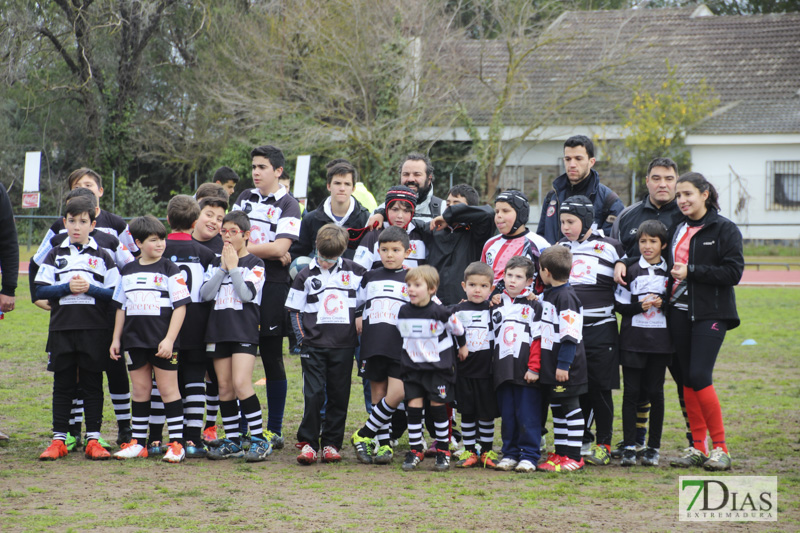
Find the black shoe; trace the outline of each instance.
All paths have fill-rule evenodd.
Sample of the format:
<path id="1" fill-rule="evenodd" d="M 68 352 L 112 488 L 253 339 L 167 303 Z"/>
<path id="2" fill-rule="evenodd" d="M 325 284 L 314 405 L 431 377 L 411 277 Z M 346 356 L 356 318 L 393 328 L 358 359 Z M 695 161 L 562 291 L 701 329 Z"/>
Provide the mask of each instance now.
<path id="1" fill-rule="evenodd" d="M 116 441 L 117 445 L 121 446 L 122 444 L 129 443 L 132 439 L 132 429 L 130 425 L 120 427 L 118 431 L 118 435 Z"/>
<path id="2" fill-rule="evenodd" d="M 648 447 L 642 455 L 641 460 L 641 464 L 644 466 L 658 466 L 659 462 L 660 455 L 658 449 Z"/>
<path id="3" fill-rule="evenodd" d="M 620 465 L 623 466 L 635 466 L 637 461 L 637 455 L 635 449 L 628 448 L 623 449 Z"/>
<path id="4" fill-rule="evenodd" d="M 450 466 L 450 451 L 440 451 L 442 450 L 436 452 L 435 469 L 438 471 L 445 471 L 449 470 Z"/>

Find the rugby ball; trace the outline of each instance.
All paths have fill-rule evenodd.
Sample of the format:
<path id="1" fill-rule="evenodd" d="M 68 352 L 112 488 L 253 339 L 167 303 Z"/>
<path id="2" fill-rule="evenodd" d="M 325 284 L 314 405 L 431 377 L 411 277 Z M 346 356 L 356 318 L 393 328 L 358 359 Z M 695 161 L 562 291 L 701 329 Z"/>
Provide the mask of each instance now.
<path id="1" fill-rule="evenodd" d="M 297 258 L 290 264 L 289 273 L 292 280 L 296 278 L 297 274 L 309 265 L 313 258 L 305 256 L 302 256 Z"/>

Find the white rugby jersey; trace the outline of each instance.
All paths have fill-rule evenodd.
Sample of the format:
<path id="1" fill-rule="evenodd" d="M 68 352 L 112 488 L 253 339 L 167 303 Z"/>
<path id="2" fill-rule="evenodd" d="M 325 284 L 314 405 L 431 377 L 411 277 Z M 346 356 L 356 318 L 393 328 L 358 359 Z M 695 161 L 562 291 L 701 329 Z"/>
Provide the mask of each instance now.
<path id="1" fill-rule="evenodd" d="M 364 236 L 356 250 L 353 260 L 358 264 L 368 270 L 379 267 L 382 265 L 379 253 L 379 239 L 381 232 L 389 226 L 388 222 L 384 222 L 384 229 L 369 232 Z M 414 222 L 410 222 L 406 229 L 409 236 L 411 254 L 403 261 L 403 266 L 409 269 L 421 265 L 427 264 L 427 259 L 428 251 L 422 233 L 415 227 Z"/>
<path id="2" fill-rule="evenodd" d="M 562 239 L 559 244 L 570 248 L 573 256 L 573 262 L 569 280 L 570 284 L 581 301 L 586 325 L 596 325 L 615 320 L 613 312 L 614 308 L 616 285 L 613 278 L 614 266 L 623 253 L 622 245 L 619 241 L 603 236 L 598 229 L 598 233 L 592 232 L 584 242 L 571 242 L 566 239 Z"/>
<path id="3" fill-rule="evenodd" d="M 235 290 L 230 274 L 226 273 L 212 303 L 213 307 L 208 318 L 205 339 L 207 343 L 232 342 L 258 344 L 259 338 L 260 310 L 259 304 L 262 298 L 262 291 L 265 281 L 265 269 L 264 262 L 252 253 L 238 259 L 238 268 L 247 287 L 255 296 L 251 302 L 243 302 Z M 211 279 L 221 267 L 221 258 L 215 258 L 210 268 L 206 271 L 205 280 Z M 214 351 L 209 347 L 207 351 Z"/>
<path id="4" fill-rule="evenodd" d="M 559 362 L 559 353 L 563 342 L 569 342 L 576 345 L 575 355 L 569 369 L 569 380 L 562 385 L 580 385 L 587 382 L 587 371 L 585 349 L 582 335 L 583 325 L 582 306 L 572 286 L 568 283 L 563 285 L 546 289 L 541 300 L 542 309 L 541 322 L 541 350 L 540 383 L 547 385 L 557 384 L 555 375 Z"/>
<path id="5" fill-rule="evenodd" d="M 525 290 L 514 299 L 507 292 L 503 291 L 500 305 L 492 309 L 492 317 L 495 338 L 493 364 L 492 362 L 494 383 L 496 387 L 507 381 L 520 385 L 528 385 L 523 378 L 528 369 L 531 361 L 531 348 L 534 343 L 541 335 L 541 319 L 542 308 L 538 300 L 527 300 L 529 291 Z"/>
<path id="6" fill-rule="evenodd" d="M 465 301 L 451 307 L 451 310 L 461 322 L 465 329 L 465 337 L 469 352 L 467 358 L 463 361 L 459 360 L 457 365 L 459 376 L 469 378 L 489 378 L 492 373 L 492 360 L 494 344 L 494 329 L 491 316 L 490 303 L 487 301 L 477 304 L 470 301 Z"/>
<path id="7" fill-rule="evenodd" d="M 500 234 L 489 239 L 484 245 L 481 256 L 481 261 L 492 267 L 494 274 L 494 283 L 500 290 L 504 289 L 503 279 L 505 267 L 510 258 L 516 256 L 523 256 L 529 258 L 534 264 L 534 286 L 538 277 L 539 267 L 539 257 L 544 250 L 550 246 L 544 238 L 533 232 L 527 230 L 523 234 L 511 237 Z"/>
<path id="8" fill-rule="evenodd" d="M 622 316 L 620 335 L 620 348 L 629 351 L 649 353 L 669 353 L 673 351 L 671 337 L 667 328 L 667 322 L 663 310 L 668 300 L 666 287 L 669 277 L 666 261 L 662 259 L 659 264 L 651 265 L 641 256 L 638 262 L 628 267 L 625 278 L 627 287 L 618 284 L 615 296 L 617 305 L 616 309 Z M 641 303 L 647 298 L 653 296 L 662 297 L 662 308 L 651 307 L 645 313 L 641 308 Z"/>
<path id="9" fill-rule="evenodd" d="M 406 269 L 391 270 L 381 267 L 364 274 L 358 294 L 358 303 L 364 305 L 362 316 L 361 355 L 362 360 L 375 355 L 382 355 L 399 361 L 402 350 L 402 338 L 397 328 L 397 320 L 399 309 L 409 301 L 407 286 L 405 282 Z"/>
<path id="10" fill-rule="evenodd" d="M 453 341 L 453 335 L 461 337 L 462 343 L 466 342 L 464 337 L 465 329 L 457 317 L 444 307 L 432 301 L 422 308 L 409 303 L 402 306 L 398 314 L 397 327 L 403 339 L 403 347 L 401 361 L 403 367 L 414 370 L 440 370 L 450 372 L 455 372 L 457 346 Z"/>
<path id="11" fill-rule="evenodd" d="M 121 279 L 115 290 L 113 300 L 116 307 L 125 310 L 126 319 L 123 330 L 122 345 L 127 350 L 133 348 L 156 348 L 166 335 L 169 327 L 173 309 L 191 303 L 191 296 L 185 281 L 178 266 L 163 257 L 156 262 L 148 265 L 141 265 L 138 260 L 123 267 L 121 273 Z M 173 345 L 176 350 L 179 346 L 180 336 Z"/>

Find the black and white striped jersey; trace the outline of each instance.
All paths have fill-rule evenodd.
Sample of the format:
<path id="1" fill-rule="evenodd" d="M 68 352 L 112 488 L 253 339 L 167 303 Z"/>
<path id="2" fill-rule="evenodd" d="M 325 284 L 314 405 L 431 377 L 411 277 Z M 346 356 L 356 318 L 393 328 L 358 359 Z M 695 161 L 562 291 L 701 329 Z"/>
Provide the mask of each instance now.
<path id="1" fill-rule="evenodd" d="M 464 361 L 458 361 L 457 368 L 459 376 L 469 378 L 490 378 L 492 373 L 492 362 L 494 342 L 494 331 L 490 309 L 490 303 L 486 301 L 478 304 L 468 301 L 464 301 L 451 307 L 451 311 L 460 321 L 465 329 L 466 344 L 470 353 Z"/>
<path id="2" fill-rule="evenodd" d="M 230 274 L 226 273 L 212 303 L 212 308 L 208 317 L 208 322 L 205 328 L 205 339 L 206 343 L 231 342 L 258 344 L 259 340 L 260 310 L 261 295 L 265 280 L 265 269 L 264 262 L 252 253 L 238 259 L 238 268 L 246 287 L 256 296 L 249 302 L 243 302 L 236 291 Z M 210 280 L 221 267 L 221 259 L 216 257 L 205 274 L 205 281 Z"/>
<path id="3" fill-rule="evenodd" d="M 437 370 L 454 373 L 457 357 L 457 346 L 452 336 L 460 337 L 462 345 L 467 341 L 464 337 L 465 330 L 458 318 L 447 309 L 431 300 L 428 305 L 421 307 L 416 306 L 409 303 L 402 306 L 398 313 L 397 327 L 403 339 L 401 363 L 404 368 L 418 371 Z"/>
<path id="4" fill-rule="evenodd" d="M 371 231 L 364 236 L 356 250 L 353 260 L 368 270 L 382 266 L 381 259 L 379 253 L 379 238 L 382 231 L 389 226 L 388 222 L 384 222 L 384 229 Z M 409 223 L 406 229 L 409 236 L 411 252 L 408 257 L 404 260 L 403 265 L 407 268 L 413 268 L 420 265 L 427 264 L 427 248 L 421 232 L 416 229 L 413 221 Z"/>
<path id="5" fill-rule="evenodd" d="M 99 214 L 96 218 L 95 230 L 112 235 L 118 239 L 122 244 L 126 248 L 134 255 L 138 254 L 138 248 L 130 232 L 127 224 L 122 217 L 101 209 Z M 61 233 L 66 233 L 66 229 L 62 218 L 58 218 L 50 227 L 34 257 L 39 257 L 43 258 L 52 247 L 49 243 L 52 238 Z"/>
<path id="6" fill-rule="evenodd" d="M 186 305 L 191 302 L 191 296 L 185 281 L 178 267 L 163 256 L 157 262 L 147 265 L 141 265 L 139 260 L 124 266 L 121 271 L 121 279 L 114 293 L 113 302 L 116 307 L 125 311 L 126 317 L 123 330 L 122 344 L 126 350 L 133 348 L 155 348 L 166 336 L 174 308 Z M 179 348 L 180 336 L 173 345 L 175 349 Z"/>
<path id="7" fill-rule="evenodd" d="M 241 210 L 247 214 L 251 223 L 249 243 L 256 244 L 266 244 L 271 243 L 278 239 L 285 238 L 294 241 L 298 240 L 301 222 L 301 214 L 298 202 L 281 185 L 277 192 L 264 196 L 255 188 L 243 191 L 231 210 Z M 270 282 L 290 283 L 289 265 L 283 266 L 280 260 L 264 260 L 266 275 Z"/>
<path id="8" fill-rule="evenodd" d="M 570 283 L 555 287 L 550 287 L 545 290 L 541 299 L 542 308 L 541 323 L 541 349 L 540 382 L 546 385 L 554 385 L 558 384 L 566 386 L 582 385 L 588 382 L 586 356 L 582 333 L 583 327 L 582 304 Z M 576 349 L 573 360 L 569 366 L 569 379 L 565 382 L 556 382 L 555 374 L 559 361 L 559 352 L 565 340 L 576 345 Z"/>
<path id="9" fill-rule="evenodd" d="M 526 290 L 515 298 L 511 298 L 506 291 L 502 293 L 500 305 L 492 309 L 492 318 L 495 338 L 493 359 L 492 363 L 494 383 L 495 387 L 509 381 L 516 385 L 530 385 L 523 379 L 531 361 L 531 347 L 541 335 L 541 318 L 542 308 L 538 300 L 528 300 L 529 291 Z"/>
<path id="10" fill-rule="evenodd" d="M 203 302 L 200 296 L 200 289 L 207 271 L 216 257 L 212 251 L 193 239 L 186 233 L 172 233 L 167 236 L 164 257 L 173 262 L 180 270 L 190 294 L 191 302 L 187 307 L 186 315 L 181 329 L 180 340 L 181 349 L 196 349 L 205 347 L 204 336 L 211 306 Z"/>
<path id="11" fill-rule="evenodd" d="M 96 241 L 91 237 L 86 245 L 78 246 L 70 243 L 68 238 L 50 250 L 43 260 L 35 279 L 36 286 L 51 286 L 68 284 L 75 275 L 79 276 L 92 285 L 106 289 L 114 289 L 121 279 L 118 269 L 109 251 L 99 247 Z M 108 317 L 110 307 L 106 301 L 100 301 L 86 293 L 70 294 L 51 301 L 50 330 L 55 331 L 86 329 L 108 329 L 110 324 Z"/>
<path id="12" fill-rule="evenodd" d="M 598 325 L 615 320 L 614 311 L 614 294 L 617 286 L 613 279 L 614 265 L 621 256 L 623 252 L 621 243 L 617 240 L 606 237 L 593 231 L 584 242 L 571 242 L 566 239 L 562 239 L 559 244 L 570 248 L 573 255 L 573 262 L 569 282 L 582 303 L 584 320 L 586 325 Z"/>
<path id="13" fill-rule="evenodd" d="M 303 345 L 319 348 L 350 348 L 358 345 L 355 323 L 356 309 L 358 305 L 357 296 L 365 269 L 352 261 L 340 257 L 334 267 L 329 270 L 322 269 L 313 258 L 308 267 L 299 272 L 293 282 L 286 301 L 286 308 L 291 312 L 299 312 L 302 318 Z"/>
<path id="14" fill-rule="evenodd" d="M 362 316 L 361 355 L 362 360 L 377 355 L 385 356 L 400 361 L 402 348 L 402 338 L 397 327 L 398 310 L 409 301 L 407 287 L 405 281 L 406 269 L 388 270 L 382 266 L 364 274 L 359 291 L 358 298 L 359 303 L 364 305 Z"/>
<path id="15" fill-rule="evenodd" d="M 625 279 L 627 286 L 618 285 L 615 296 L 617 305 L 616 309 L 622 316 L 620 332 L 620 349 L 628 351 L 647 353 L 673 353 L 671 336 L 668 331 L 666 318 L 662 310 L 668 302 L 666 287 L 669 277 L 666 261 L 662 259 L 659 264 L 651 265 L 641 255 L 638 261 L 628 267 Z M 651 307 L 645 313 L 642 309 L 642 303 L 650 297 L 662 297 L 662 308 Z"/>

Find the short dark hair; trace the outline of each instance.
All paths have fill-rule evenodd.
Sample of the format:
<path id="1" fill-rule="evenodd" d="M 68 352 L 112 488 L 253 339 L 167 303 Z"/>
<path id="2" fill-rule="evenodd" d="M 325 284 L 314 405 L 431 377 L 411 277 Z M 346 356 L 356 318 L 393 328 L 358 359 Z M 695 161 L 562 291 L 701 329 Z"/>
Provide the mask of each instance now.
<path id="1" fill-rule="evenodd" d="M 236 210 L 226 214 L 223 218 L 222 224 L 224 225 L 227 222 L 231 222 L 237 225 L 239 229 L 243 232 L 248 232 L 251 228 L 251 223 L 249 218 L 247 214 L 240 210 Z"/>
<path id="2" fill-rule="evenodd" d="M 636 237 L 637 241 L 644 235 L 657 238 L 659 239 L 662 245 L 667 243 L 667 237 L 668 231 L 666 226 L 660 221 L 655 219 L 647 220 L 641 223 L 637 230 Z"/>
<path id="3" fill-rule="evenodd" d="M 277 147 L 270 145 L 262 145 L 252 149 L 251 154 L 251 159 L 257 156 L 263 157 L 269 160 L 273 169 L 283 168 L 285 164 L 285 158 L 283 152 Z"/>
<path id="4" fill-rule="evenodd" d="M 97 208 L 96 196 L 94 202 L 86 196 L 77 196 L 70 199 L 66 205 L 65 211 L 65 215 L 76 216 L 87 213 L 91 221 L 96 220 L 96 206 Z M 93 192 L 90 196 L 94 196 Z"/>
<path id="5" fill-rule="evenodd" d="M 694 186 L 702 193 L 708 191 L 709 193 L 708 197 L 705 202 L 706 208 L 712 208 L 719 212 L 718 194 L 715 188 L 702 174 L 695 172 L 691 172 L 681 175 L 677 180 L 676 185 L 685 182 L 689 182 Z"/>
<path id="6" fill-rule="evenodd" d="M 213 177 L 213 181 L 215 182 L 219 181 L 222 185 L 223 184 L 229 181 L 232 181 L 237 184 L 240 179 L 239 175 L 231 168 L 226 166 L 223 166 L 216 170 Z"/>
<path id="7" fill-rule="evenodd" d="M 229 195 L 222 185 L 215 183 L 202 183 L 195 192 L 195 198 L 198 202 L 203 199 L 211 197 L 216 198 L 220 198 L 228 202 L 229 198 Z"/>
<path id="8" fill-rule="evenodd" d="M 344 158 L 335 158 L 326 163 L 326 171 L 328 170 L 335 165 L 339 164 L 340 163 L 346 163 L 350 164 L 352 163 L 348 160 Z"/>
<path id="9" fill-rule="evenodd" d="M 654 167 L 672 168 L 675 172 L 678 176 L 678 167 L 676 162 L 670 158 L 664 157 L 658 157 L 660 158 L 655 158 L 649 163 L 647 171 L 647 176 L 649 176 L 651 171 Z"/>
<path id="10" fill-rule="evenodd" d="M 86 167 L 82 167 L 73 171 L 67 178 L 68 186 L 69 189 L 72 189 L 75 183 L 88 174 L 97 184 L 98 188 L 102 188 L 102 179 L 100 175 L 96 172 L 91 169 Z"/>
<path id="11" fill-rule="evenodd" d="M 200 210 L 201 210 L 208 206 L 222 208 L 225 212 L 229 206 L 228 202 L 225 199 L 218 197 L 211 196 L 200 199 L 198 202 Z"/>
<path id="12" fill-rule="evenodd" d="M 130 232 L 134 239 L 142 242 L 152 235 L 156 235 L 161 239 L 165 239 L 167 234 L 166 229 L 162 222 L 152 215 L 144 215 L 133 219 L 130 221 L 129 226 Z"/>
<path id="13" fill-rule="evenodd" d="M 98 200 L 94 193 L 90 190 L 85 188 L 76 188 L 67 192 L 65 196 L 65 204 L 76 198 L 83 197 L 87 198 L 91 200 L 95 208 L 98 206 Z"/>
<path id="14" fill-rule="evenodd" d="M 341 256 L 346 251 L 349 240 L 349 234 L 344 228 L 333 223 L 329 223 L 320 228 L 316 237 L 316 247 L 319 255 L 328 258 Z"/>
<path id="15" fill-rule="evenodd" d="M 426 176 L 431 176 L 434 172 L 434 167 L 429 157 L 421 153 L 417 152 L 411 152 L 405 156 L 405 157 L 400 163 L 398 170 L 399 173 L 402 173 L 402 168 L 405 162 L 410 160 L 417 161 L 423 161 L 426 166 Z"/>
<path id="16" fill-rule="evenodd" d="M 357 180 L 357 172 L 354 166 L 348 162 L 339 162 L 327 168 L 326 180 L 328 185 L 330 185 L 334 176 L 344 176 L 348 174 L 352 175 L 352 182 L 354 186 Z"/>
<path id="17" fill-rule="evenodd" d="M 402 245 L 404 250 L 408 250 L 410 247 L 410 240 L 407 232 L 400 228 L 395 226 L 390 226 L 383 230 L 379 236 L 378 240 L 379 246 L 384 243 L 393 242 L 400 242 Z"/>
<path id="18" fill-rule="evenodd" d="M 549 247 L 542 252 L 539 261 L 540 269 L 547 269 L 555 281 L 564 282 L 569 280 L 572 264 L 572 253 L 569 247 L 559 245 L 555 245 Z"/>
<path id="19" fill-rule="evenodd" d="M 583 146 L 586 150 L 589 158 L 595 158 L 595 153 L 594 144 L 590 138 L 584 135 L 577 135 L 569 137 L 564 144 L 564 148 L 568 147 L 572 147 Z"/>
<path id="20" fill-rule="evenodd" d="M 494 273 L 491 267 L 487 264 L 480 261 L 476 261 L 468 265 L 464 272 L 464 281 L 466 282 L 470 276 L 481 276 L 489 278 L 490 283 L 494 283 Z"/>
<path id="21" fill-rule="evenodd" d="M 519 268 L 523 269 L 525 271 L 526 279 L 532 279 L 535 274 L 535 265 L 528 257 L 522 256 L 513 256 L 508 261 L 504 269 L 504 273 L 509 271 L 510 269 Z"/>
<path id="22" fill-rule="evenodd" d="M 168 222 L 173 230 L 178 231 L 185 231 L 191 229 L 192 225 L 197 221 L 200 213 L 200 208 L 196 200 L 190 196 L 181 194 L 173 197 L 169 202 L 167 208 L 167 216 Z"/>
<path id="23" fill-rule="evenodd" d="M 479 205 L 480 199 L 478 192 L 471 186 L 465 183 L 461 183 L 453 186 L 448 192 L 448 196 L 452 195 L 455 196 L 460 196 L 466 199 L 468 205 L 472 206 Z"/>

